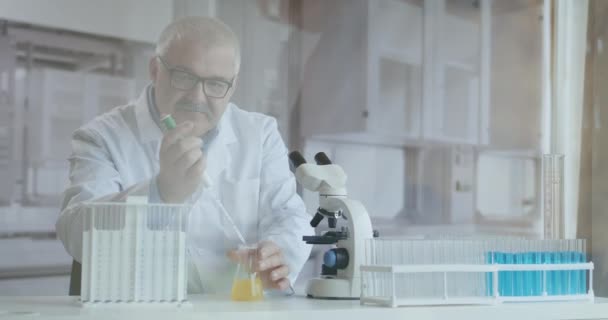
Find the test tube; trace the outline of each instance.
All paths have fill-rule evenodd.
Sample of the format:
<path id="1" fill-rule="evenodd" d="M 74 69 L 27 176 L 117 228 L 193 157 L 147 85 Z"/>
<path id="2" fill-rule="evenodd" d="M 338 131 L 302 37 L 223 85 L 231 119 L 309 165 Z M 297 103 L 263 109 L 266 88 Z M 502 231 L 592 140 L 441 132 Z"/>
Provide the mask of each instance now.
<path id="1" fill-rule="evenodd" d="M 566 294 L 571 295 L 576 293 L 576 288 L 574 280 L 576 277 L 577 270 L 570 270 L 566 272 Z M 563 258 L 567 264 L 571 264 L 576 263 L 574 251 L 574 244 L 573 240 L 567 240 L 567 250 L 562 254 Z"/>
<path id="2" fill-rule="evenodd" d="M 534 272 L 534 284 L 535 282 L 533 295 L 539 296 L 542 295 L 543 291 L 543 272 L 541 271 L 538 271 Z M 534 260 L 533 263 L 536 264 L 541 264 L 542 262 L 542 240 L 535 242 L 534 256 Z"/>
<path id="3" fill-rule="evenodd" d="M 533 283 L 533 272 L 529 271 L 522 272 L 523 276 L 523 290 L 522 292 L 523 296 L 531 296 L 532 289 Z M 526 241 L 524 246 L 524 250 L 520 253 L 522 257 L 522 263 L 527 265 L 532 263 L 533 258 L 532 257 L 532 245 L 531 241 Z"/>
<path id="4" fill-rule="evenodd" d="M 578 250 L 580 253 L 579 261 L 586 263 L 587 262 L 586 241 L 584 240 L 579 240 L 577 244 Z M 584 270 L 580 271 L 580 278 L 581 276 L 580 283 L 579 287 L 580 289 L 580 293 L 585 294 L 587 294 L 588 287 L 587 278 L 587 270 Z"/>
<path id="5" fill-rule="evenodd" d="M 472 264 L 479 265 L 483 264 L 484 256 L 483 250 L 481 241 L 473 241 L 474 245 L 474 254 Z M 474 295 L 477 296 L 483 296 L 485 288 L 484 287 L 484 274 L 480 273 L 474 273 L 475 284 Z"/>
<path id="6" fill-rule="evenodd" d="M 524 287 L 526 283 L 525 280 L 524 274 L 528 272 L 525 271 L 514 271 L 514 296 L 524 296 L 526 291 Z M 513 258 L 514 263 L 520 265 L 524 264 L 524 259 L 525 253 L 522 252 L 522 250 L 517 250 L 514 254 L 514 260 Z"/>
<path id="7" fill-rule="evenodd" d="M 493 284 L 493 273 L 491 272 L 487 272 L 485 277 L 486 287 L 486 296 L 492 296 L 493 294 L 493 286 L 497 284 Z M 486 259 L 486 264 L 493 264 L 495 263 L 493 250 L 490 247 L 489 249 L 485 251 Z"/>
<path id="8" fill-rule="evenodd" d="M 543 208 L 544 230 L 544 239 L 562 239 L 564 236 L 564 229 L 563 182 L 564 173 L 563 169 L 564 163 L 564 155 L 558 154 L 544 154 L 542 160 L 543 190 L 542 194 L 543 198 L 542 204 Z"/>
<path id="9" fill-rule="evenodd" d="M 564 292 L 564 280 L 565 276 L 564 275 L 565 271 L 561 270 L 556 270 L 554 276 L 555 290 L 555 294 L 558 295 L 562 295 Z M 563 264 L 562 257 L 562 252 L 561 243 L 560 245 L 560 249 L 557 250 L 552 253 L 553 255 L 553 263 L 558 264 Z"/>

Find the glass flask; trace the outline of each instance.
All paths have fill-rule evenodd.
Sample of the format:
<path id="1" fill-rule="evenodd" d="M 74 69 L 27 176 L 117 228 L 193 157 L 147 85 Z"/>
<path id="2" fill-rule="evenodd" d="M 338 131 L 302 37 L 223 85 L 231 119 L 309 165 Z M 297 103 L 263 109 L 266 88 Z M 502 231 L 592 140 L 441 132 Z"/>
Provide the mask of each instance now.
<path id="1" fill-rule="evenodd" d="M 257 252 L 256 247 L 240 247 L 239 250 L 246 250 L 247 254 L 241 258 L 237 266 L 232 286 L 231 295 L 231 299 L 235 301 L 258 301 L 263 299 L 263 287 L 261 279 L 255 269 L 255 264 Z"/>

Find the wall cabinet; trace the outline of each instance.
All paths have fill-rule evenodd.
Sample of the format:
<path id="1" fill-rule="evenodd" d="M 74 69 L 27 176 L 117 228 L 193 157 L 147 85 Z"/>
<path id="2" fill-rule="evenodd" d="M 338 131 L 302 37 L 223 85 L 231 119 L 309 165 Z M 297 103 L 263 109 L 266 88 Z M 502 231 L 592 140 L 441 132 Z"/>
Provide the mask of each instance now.
<path id="1" fill-rule="evenodd" d="M 474 144 L 478 142 L 480 97 L 480 20 L 448 14 L 444 1 L 406 1 L 385 0 L 381 1 L 351 1 L 336 11 L 335 22 L 328 24 L 303 68 L 302 99 L 302 137 L 330 135 L 347 139 L 407 145 L 419 141 L 435 141 Z"/>

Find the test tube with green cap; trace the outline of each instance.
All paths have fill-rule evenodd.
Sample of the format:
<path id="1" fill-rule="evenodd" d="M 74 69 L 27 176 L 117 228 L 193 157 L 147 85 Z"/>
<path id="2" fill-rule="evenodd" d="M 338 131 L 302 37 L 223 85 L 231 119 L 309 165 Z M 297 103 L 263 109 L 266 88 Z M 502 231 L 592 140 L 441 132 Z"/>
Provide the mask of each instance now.
<path id="1" fill-rule="evenodd" d="M 169 114 L 164 116 L 161 119 L 162 122 L 168 130 L 171 130 L 175 128 L 176 127 L 176 123 L 173 117 Z"/>
<path id="2" fill-rule="evenodd" d="M 176 123 L 173 117 L 169 114 L 167 114 L 160 119 L 162 123 L 163 123 L 167 130 L 171 130 L 175 128 L 176 127 Z M 210 178 L 206 172 L 203 173 L 203 178 L 202 182 L 205 187 L 211 187 L 212 183 Z"/>

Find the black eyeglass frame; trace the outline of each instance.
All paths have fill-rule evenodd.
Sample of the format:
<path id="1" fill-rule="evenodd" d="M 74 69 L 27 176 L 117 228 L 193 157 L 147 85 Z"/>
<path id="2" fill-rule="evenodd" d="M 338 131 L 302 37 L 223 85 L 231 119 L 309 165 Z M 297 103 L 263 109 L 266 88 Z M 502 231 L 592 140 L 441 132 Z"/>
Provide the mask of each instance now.
<path id="1" fill-rule="evenodd" d="M 171 80 L 171 86 L 175 89 L 183 91 L 187 91 L 191 90 L 198 85 L 199 82 L 203 84 L 203 91 L 207 97 L 221 99 L 225 97 L 230 89 L 233 85 L 235 77 L 229 82 L 215 78 L 204 78 L 185 70 L 184 70 L 169 66 L 169 65 L 161 56 L 157 56 L 165 68 L 169 71 Z M 183 88 L 175 86 L 173 77 L 176 72 L 184 73 L 196 80 L 193 85 L 189 88 Z M 207 92 L 205 84 L 208 81 L 214 81 L 223 83 L 227 85 L 227 88 L 222 96 L 210 95 Z"/>

